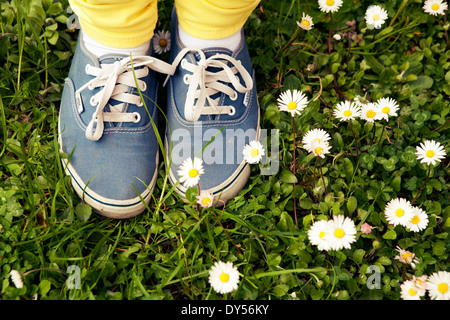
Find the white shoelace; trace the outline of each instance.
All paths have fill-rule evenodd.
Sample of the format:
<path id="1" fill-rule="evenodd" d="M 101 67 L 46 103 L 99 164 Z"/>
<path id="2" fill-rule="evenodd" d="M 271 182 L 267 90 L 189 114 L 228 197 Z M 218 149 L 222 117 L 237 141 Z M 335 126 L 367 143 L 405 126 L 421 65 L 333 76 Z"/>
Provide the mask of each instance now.
<path id="1" fill-rule="evenodd" d="M 186 76 L 184 80 L 189 86 L 184 108 L 186 120 L 197 121 L 201 115 L 215 115 L 226 114 L 233 115 L 235 111 L 234 106 L 218 106 L 220 98 L 212 99 L 214 95 L 221 92 L 229 96 L 231 100 L 237 99 L 237 92 L 244 93 L 250 91 L 253 86 L 253 81 L 251 76 L 239 61 L 230 56 L 223 54 L 216 54 L 207 59 L 202 50 L 184 48 L 178 55 L 171 65 L 167 63 L 152 57 L 146 56 L 128 57 L 110 64 L 101 64 L 100 68 L 87 64 L 85 73 L 95 77 L 80 88 L 75 93 L 78 112 L 82 112 L 81 92 L 87 88 L 91 90 L 98 87 L 104 87 L 93 96 L 90 102 L 96 109 L 86 129 L 86 139 L 97 141 L 102 137 L 104 129 L 104 122 L 140 122 L 140 114 L 123 112 L 125 104 L 134 104 L 142 107 L 142 102 L 139 95 L 128 93 L 129 87 L 137 88 L 136 82 L 142 92 L 146 90 L 146 82 L 140 79 L 148 75 L 149 68 L 169 76 L 174 74 L 179 64 L 186 70 L 193 73 Z M 184 57 L 187 52 L 197 52 L 201 58 L 197 65 L 188 62 Z M 110 98 L 122 103 L 114 105 L 109 104 L 109 112 L 103 112 Z M 223 69 L 217 72 L 206 71 L 209 67 Z M 239 74 L 243 78 L 244 85 L 240 84 Z M 232 83 L 231 87 L 225 83 Z M 135 69 L 144 66 L 144 68 Z"/>
<path id="2" fill-rule="evenodd" d="M 229 96 L 231 100 L 236 100 L 237 96 L 237 92 L 244 93 L 250 91 L 253 87 L 253 82 L 252 77 L 243 66 L 241 62 L 228 55 L 222 54 L 216 54 L 207 58 L 202 50 L 188 48 L 184 48 L 177 56 L 171 65 L 176 68 L 180 62 L 182 68 L 193 73 L 190 75 L 186 75 L 184 81 L 189 87 L 184 108 L 185 118 L 189 121 L 197 121 L 201 115 L 215 115 L 226 114 L 233 115 L 235 112 L 235 107 L 225 105 L 219 106 L 219 98 L 211 98 L 216 94 L 221 92 Z M 185 59 L 183 59 L 187 52 L 199 53 L 200 59 L 197 64 L 190 63 Z M 207 68 L 218 68 L 223 70 L 216 72 L 207 71 Z M 238 75 L 242 77 L 245 85 L 241 85 Z M 231 87 L 225 83 L 232 83 Z M 229 62 L 232 66 L 228 67 Z"/>
<path id="3" fill-rule="evenodd" d="M 95 77 L 80 88 L 75 93 L 77 106 L 80 114 L 83 110 L 80 93 L 87 88 L 91 90 L 98 87 L 104 87 L 92 97 L 90 102 L 96 109 L 86 129 L 86 138 L 90 140 L 97 141 L 102 137 L 104 128 L 104 122 L 140 122 L 140 114 L 136 112 L 132 113 L 123 112 L 125 104 L 135 104 L 139 106 L 143 105 L 139 95 L 128 93 L 129 87 L 136 88 L 136 82 L 142 92 L 146 90 L 146 82 L 140 79 L 148 75 L 149 68 L 161 73 L 171 75 L 176 71 L 172 65 L 149 56 L 139 56 L 131 58 L 128 57 L 110 64 L 101 64 L 100 68 L 87 64 L 85 72 Z M 103 111 L 110 98 L 122 103 L 115 105 L 109 105 L 110 112 Z M 142 66 L 146 66 L 144 68 L 136 69 Z M 136 76 L 136 81 L 134 75 Z"/>

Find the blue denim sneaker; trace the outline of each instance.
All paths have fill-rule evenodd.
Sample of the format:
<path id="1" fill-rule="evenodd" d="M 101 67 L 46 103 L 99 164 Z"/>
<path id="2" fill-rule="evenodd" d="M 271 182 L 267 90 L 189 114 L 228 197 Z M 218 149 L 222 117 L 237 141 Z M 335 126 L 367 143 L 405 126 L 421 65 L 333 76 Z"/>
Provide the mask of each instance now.
<path id="1" fill-rule="evenodd" d="M 154 70 L 165 72 L 172 70 L 171 66 L 150 56 L 129 57 L 125 55 L 109 54 L 98 58 L 88 51 L 84 45 L 80 33 L 70 70 L 65 82 L 61 103 L 59 119 L 59 140 L 61 151 L 69 155 L 68 159 L 62 160 L 66 173 L 71 176 L 72 185 L 79 196 L 101 215 L 112 218 L 129 218 L 141 213 L 149 202 L 157 177 L 158 155 L 158 146 L 152 121 L 157 126 L 157 112 L 156 103 L 157 83 Z M 137 92 L 136 81 L 144 98 L 144 103 Z"/>
<path id="2" fill-rule="evenodd" d="M 180 182 L 182 163 L 185 159 L 199 157 L 203 162 L 204 173 L 199 177 L 198 188 L 213 194 L 219 207 L 235 196 L 243 189 L 250 176 L 250 168 L 242 153 L 245 145 L 259 138 L 259 108 L 254 73 L 242 30 L 242 40 L 238 48 L 233 52 L 225 48 L 209 48 L 201 50 L 185 48 L 179 38 L 177 17 L 175 9 L 172 16 L 171 45 L 171 62 L 173 67 L 178 67 L 168 82 L 167 123 L 165 142 L 166 155 L 171 161 L 169 176 L 170 183 L 176 186 L 176 191 L 183 198 L 189 186 Z"/>

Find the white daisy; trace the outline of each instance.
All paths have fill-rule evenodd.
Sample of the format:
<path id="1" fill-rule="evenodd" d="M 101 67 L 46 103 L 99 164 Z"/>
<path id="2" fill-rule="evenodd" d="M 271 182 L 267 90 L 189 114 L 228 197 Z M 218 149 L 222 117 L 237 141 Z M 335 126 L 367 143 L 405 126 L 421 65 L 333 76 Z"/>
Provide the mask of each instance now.
<path id="1" fill-rule="evenodd" d="M 278 100 L 278 106 L 281 111 L 285 111 L 291 113 L 292 117 L 297 114 L 300 114 L 303 109 L 307 106 L 308 102 L 306 95 L 302 92 L 298 90 L 294 89 L 295 90 L 288 90 L 280 94 Z"/>
<path id="2" fill-rule="evenodd" d="M 331 220 L 327 225 L 326 235 L 330 245 L 331 249 L 335 250 L 339 250 L 343 248 L 350 249 L 352 243 L 356 241 L 356 235 L 357 231 L 353 221 L 349 218 L 342 215 L 338 215 Z"/>
<path id="3" fill-rule="evenodd" d="M 422 163 L 430 164 L 434 165 L 442 160 L 446 155 L 444 148 L 440 143 L 432 140 L 427 140 L 416 147 L 416 155 L 418 160 Z"/>
<path id="4" fill-rule="evenodd" d="M 388 117 L 391 116 L 397 116 L 398 105 L 396 100 L 395 100 L 391 98 L 379 98 L 376 103 L 378 106 L 378 110 L 380 110 L 381 117 L 388 121 Z"/>
<path id="5" fill-rule="evenodd" d="M 15 286 L 20 289 L 21 288 L 23 288 L 23 281 L 22 276 L 20 272 L 16 270 L 11 270 L 10 273 L 11 279 Z"/>
<path id="6" fill-rule="evenodd" d="M 308 15 L 304 13 L 303 12 L 301 21 L 297 21 L 297 25 L 304 30 L 311 30 L 314 24 L 312 20 L 311 16 Z"/>
<path id="7" fill-rule="evenodd" d="M 243 153 L 244 158 L 248 163 L 252 164 L 259 163 L 264 155 L 265 151 L 262 144 L 258 141 L 254 140 L 248 144 L 244 146 Z"/>
<path id="8" fill-rule="evenodd" d="M 225 263 L 221 261 L 214 263 L 209 272 L 209 282 L 215 291 L 222 294 L 228 293 L 236 289 L 237 289 L 239 280 L 239 273 L 236 267 L 233 266 L 232 262 Z"/>
<path id="9" fill-rule="evenodd" d="M 420 296 L 424 296 L 426 292 L 427 284 L 427 275 L 423 275 L 418 277 L 414 275 L 413 276 L 411 280 L 412 280 L 417 291 Z"/>
<path id="10" fill-rule="evenodd" d="M 302 141 L 303 146 L 308 152 L 312 152 L 312 145 L 311 145 L 313 141 L 321 142 L 325 142 L 331 139 L 331 136 L 325 131 L 321 129 L 312 129 L 310 130 L 303 136 Z"/>
<path id="11" fill-rule="evenodd" d="M 336 12 L 342 6 L 343 2 L 342 0 L 318 0 L 319 8 L 322 12 L 327 12 L 325 13 L 332 12 Z"/>
<path id="12" fill-rule="evenodd" d="M 396 252 L 397 250 L 399 254 L 394 257 L 396 259 L 405 264 L 407 264 L 411 265 L 412 268 L 415 268 L 415 265 L 420 262 L 419 261 L 415 254 L 409 251 L 405 250 L 398 246 L 396 248 Z"/>
<path id="13" fill-rule="evenodd" d="M 347 100 L 343 102 L 338 103 L 333 113 L 335 117 L 339 119 L 339 121 L 347 121 L 349 120 L 358 118 L 360 115 L 360 107 L 356 106 L 357 105 L 352 102 Z"/>
<path id="14" fill-rule="evenodd" d="M 439 271 L 432 274 L 428 277 L 427 284 L 427 290 L 429 295 L 432 300 L 450 300 L 450 272 L 443 271 Z"/>
<path id="15" fill-rule="evenodd" d="M 382 25 L 388 17 L 387 11 L 377 5 L 372 5 L 367 8 L 365 15 L 366 24 L 367 24 L 369 28 L 371 28 L 380 29 Z"/>
<path id="16" fill-rule="evenodd" d="M 425 211 L 417 207 L 413 207 L 412 215 L 410 217 L 405 226 L 408 229 L 414 232 L 418 232 L 425 229 L 427 227 L 428 223 L 428 217 Z"/>
<path id="17" fill-rule="evenodd" d="M 401 289 L 401 298 L 404 300 L 420 300 L 420 296 L 412 280 L 407 280 L 402 283 L 400 287 Z"/>
<path id="18" fill-rule="evenodd" d="M 204 173 L 203 162 L 200 158 L 195 157 L 193 162 L 191 158 L 185 159 L 182 163 L 179 168 L 178 173 L 180 177 L 180 182 L 187 188 L 193 187 L 197 185 L 200 179 L 200 175 Z"/>
<path id="19" fill-rule="evenodd" d="M 203 189 L 197 197 L 197 203 L 202 207 L 210 207 L 212 206 L 214 201 L 214 197 L 213 194 Z"/>
<path id="20" fill-rule="evenodd" d="M 426 13 L 430 14 L 435 16 L 435 15 L 439 14 L 443 15 L 448 8 L 448 4 L 445 2 L 441 0 L 426 0 L 424 4 L 423 8 L 425 12 Z"/>
<path id="21" fill-rule="evenodd" d="M 319 251 L 320 250 L 325 250 L 327 251 L 331 249 L 331 248 L 328 241 L 327 240 L 326 234 L 327 226 L 329 222 L 324 220 L 320 220 L 313 223 L 308 232 L 308 237 L 311 243 L 312 244 L 318 246 Z"/>
<path id="22" fill-rule="evenodd" d="M 326 154 L 329 154 L 329 149 L 330 151 L 331 147 L 327 141 L 323 141 L 319 142 L 316 140 L 314 140 L 311 144 L 311 148 L 310 152 L 314 154 L 316 156 L 318 156 L 324 159 Z"/>
<path id="23" fill-rule="evenodd" d="M 366 104 L 361 106 L 361 111 L 360 118 L 369 122 L 374 122 L 374 120 L 378 120 L 382 118 L 381 117 L 380 111 L 377 104 L 370 102 Z"/>
<path id="24" fill-rule="evenodd" d="M 405 226 L 408 222 L 412 216 L 413 209 L 410 202 L 408 200 L 401 198 L 390 199 L 385 208 L 384 213 L 388 222 L 389 223 L 395 225 L 393 226 L 400 225 Z"/>
<path id="25" fill-rule="evenodd" d="M 155 53 L 160 54 L 161 54 L 170 50 L 171 42 L 171 36 L 169 31 L 165 31 L 163 30 L 155 33 L 152 40 Z"/>

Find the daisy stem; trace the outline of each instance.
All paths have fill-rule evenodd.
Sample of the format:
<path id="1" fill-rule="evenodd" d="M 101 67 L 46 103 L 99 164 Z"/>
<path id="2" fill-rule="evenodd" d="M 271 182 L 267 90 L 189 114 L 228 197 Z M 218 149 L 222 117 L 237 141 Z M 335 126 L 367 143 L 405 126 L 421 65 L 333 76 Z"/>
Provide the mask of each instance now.
<path id="1" fill-rule="evenodd" d="M 279 58 L 282 53 L 299 37 L 301 33 L 299 33 L 300 29 L 301 28 L 297 26 L 297 28 L 294 33 L 293 35 L 284 46 L 278 53 L 275 59 Z"/>
<path id="2" fill-rule="evenodd" d="M 373 135 L 372 140 L 370 145 L 374 145 L 373 144 L 375 140 L 376 130 L 376 124 L 377 123 L 373 122 Z"/>
<path id="3" fill-rule="evenodd" d="M 386 126 L 387 125 L 383 124 L 382 132 L 379 139 L 378 144 L 379 147 L 382 139 L 382 137 L 383 135 L 385 130 Z"/>
<path id="4" fill-rule="evenodd" d="M 330 13 L 330 25 L 329 32 L 328 47 L 328 53 L 331 54 L 331 41 L 332 25 L 332 17 L 333 13 Z"/>
<path id="5" fill-rule="evenodd" d="M 293 171 L 294 177 L 296 174 L 296 136 L 295 121 L 294 116 L 292 116 L 293 132 Z M 294 203 L 294 217 L 296 226 L 298 226 L 297 218 L 296 205 L 296 200 L 295 196 L 293 197 Z M 293 186 L 295 190 L 295 187 L 296 186 L 295 182 Z"/>
<path id="6" fill-rule="evenodd" d="M 326 185 L 322 169 L 322 167 L 320 159 L 319 160 L 319 164 L 320 172 L 322 180 L 324 192 L 325 195 L 326 192 Z"/>
<path id="7" fill-rule="evenodd" d="M 348 122 L 355 139 L 355 143 L 357 154 L 357 158 L 359 163 L 359 149 L 357 137 L 351 123 L 351 120 L 348 121 Z"/>
<path id="8" fill-rule="evenodd" d="M 412 205 L 421 193 L 422 192 L 424 188 L 427 183 L 430 176 L 431 169 L 431 165 L 429 165 L 427 176 L 425 181 L 418 193 L 416 194 L 415 198 L 411 201 L 411 205 Z"/>

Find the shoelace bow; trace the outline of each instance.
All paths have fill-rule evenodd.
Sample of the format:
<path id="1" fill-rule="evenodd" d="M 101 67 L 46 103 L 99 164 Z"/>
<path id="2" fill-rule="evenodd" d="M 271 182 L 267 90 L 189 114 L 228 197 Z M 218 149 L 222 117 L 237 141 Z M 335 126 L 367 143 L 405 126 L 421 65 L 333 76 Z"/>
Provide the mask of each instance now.
<path id="1" fill-rule="evenodd" d="M 250 91 L 253 86 L 253 82 L 252 77 L 243 66 L 241 62 L 228 55 L 222 54 L 216 54 L 207 58 L 202 50 L 184 48 L 173 61 L 172 66 L 177 67 L 181 62 L 181 67 L 193 74 L 186 75 L 185 82 L 189 86 L 184 108 L 185 118 L 189 121 L 197 121 L 201 115 L 207 115 L 234 114 L 235 110 L 233 106 L 219 105 L 219 101 L 220 97 L 213 99 L 212 96 L 221 92 L 229 96 L 234 101 L 237 97 L 236 91 L 243 93 Z M 189 52 L 198 53 L 200 59 L 196 64 L 190 63 L 183 57 Z M 217 68 L 222 70 L 216 72 L 208 71 L 208 68 Z M 244 85 L 241 84 L 238 75 L 242 77 Z M 231 83 L 231 87 L 225 83 Z"/>
<path id="2" fill-rule="evenodd" d="M 140 114 L 123 112 L 125 103 L 143 105 L 139 95 L 129 93 L 129 87 L 137 88 L 136 83 L 141 91 L 145 91 L 146 85 L 144 81 L 140 79 L 148 75 L 148 68 L 167 75 L 166 83 L 169 77 L 174 74 L 179 64 L 186 70 L 193 73 L 184 80 L 189 86 L 184 108 L 186 120 L 197 121 L 201 115 L 235 114 L 234 106 L 219 106 L 219 98 L 211 98 L 216 94 L 221 92 L 227 95 L 234 101 L 237 97 L 236 91 L 243 93 L 250 91 L 253 86 L 253 79 L 240 62 L 230 56 L 223 54 L 217 54 L 207 59 L 202 50 L 184 48 L 177 56 L 171 65 L 167 63 L 149 56 L 128 57 L 110 64 L 102 64 L 100 68 L 89 65 L 86 66 L 86 73 L 95 77 L 80 88 L 75 92 L 78 108 L 82 110 L 80 93 L 87 88 L 91 90 L 98 87 L 104 87 L 93 96 L 90 102 L 96 109 L 86 129 L 86 139 L 97 141 L 103 136 L 104 122 L 137 122 L 140 118 Z M 189 52 L 198 53 L 200 58 L 197 64 L 193 64 L 182 58 Z M 109 105 L 110 112 L 103 112 L 110 98 L 122 103 L 115 105 Z M 222 69 L 216 72 L 206 71 L 210 68 Z M 238 75 L 242 77 L 245 85 L 241 84 Z M 225 83 L 231 83 L 231 87 Z M 136 69 L 143 66 L 146 68 Z"/>
<path id="3" fill-rule="evenodd" d="M 145 91 L 146 87 L 146 82 L 140 79 L 148 75 L 148 67 L 158 72 L 172 75 L 175 71 L 172 65 L 148 56 L 138 56 L 132 58 L 128 57 L 110 64 L 102 64 L 100 68 L 89 65 L 86 66 L 86 73 L 95 77 L 76 91 L 77 104 L 81 104 L 80 92 L 88 88 L 92 90 L 98 87 L 104 87 L 92 97 L 90 102 L 96 109 L 86 129 L 86 138 L 90 140 L 97 141 L 102 137 L 104 128 L 104 122 L 138 122 L 140 118 L 139 113 L 127 113 L 123 110 L 126 103 L 142 106 L 142 102 L 139 96 L 128 92 L 130 87 L 136 88 L 138 84 L 140 91 Z M 115 105 L 109 105 L 110 112 L 103 112 L 104 109 L 110 99 L 113 99 L 122 103 Z M 136 75 L 136 82 L 134 77 Z M 144 66 L 144 68 L 138 68 Z"/>

